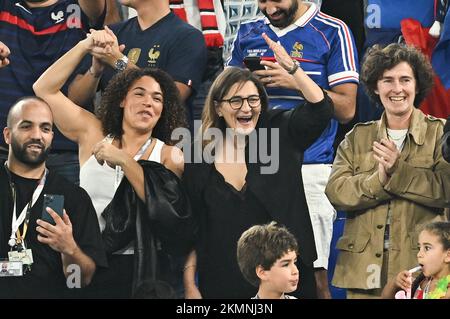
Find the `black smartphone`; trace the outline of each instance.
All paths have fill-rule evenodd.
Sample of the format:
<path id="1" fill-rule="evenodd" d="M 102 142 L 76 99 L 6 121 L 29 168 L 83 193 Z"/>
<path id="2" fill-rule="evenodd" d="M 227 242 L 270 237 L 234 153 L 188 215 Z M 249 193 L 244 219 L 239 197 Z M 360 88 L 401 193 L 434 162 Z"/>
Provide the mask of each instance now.
<path id="1" fill-rule="evenodd" d="M 253 71 L 260 70 L 265 70 L 265 66 L 260 64 L 261 60 L 261 57 L 257 56 L 248 56 L 244 58 L 244 63 L 249 70 L 253 72 Z"/>
<path id="2" fill-rule="evenodd" d="M 61 218 L 63 217 L 64 199 L 64 195 L 48 194 L 44 194 L 44 200 L 41 219 L 53 225 L 55 225 L 56 224 L 53 219 L 47 211 L 46 208 L 49 207 L 53 209 Z"/>

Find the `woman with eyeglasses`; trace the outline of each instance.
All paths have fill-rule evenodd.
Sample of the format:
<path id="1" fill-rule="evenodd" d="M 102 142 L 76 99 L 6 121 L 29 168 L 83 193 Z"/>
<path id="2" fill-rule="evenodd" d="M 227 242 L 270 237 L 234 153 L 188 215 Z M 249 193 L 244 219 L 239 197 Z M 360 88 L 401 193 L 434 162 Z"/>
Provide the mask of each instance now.
<path id="1" fill-rule="evenodd" d="M 273 220 L 285 225 L 296 237 L 299 243 L 299 259 L 300 283 L 297 297 L 315 297 L 315 287 L 312 263 L 317 258 L 312 228 L 302 184 L 301 167 L 303 152 L 324 130 L 333 113 L 332 102 L 320 87 L 316 85 L 292 59 L 282 47 L 263 34 L 279 64 L 292 74 L 304 95 L 306 103 L 291 110 L 268 110 L 268 98 L 262 83 L 248 70 L 231 67 L 218 76 L 210 89 L 202 116 L 202 127 L 196 140 L 201 142 L 201 151 L 195 159 L 186 159 L 183 181 L 191 200 L 192 208 L 200 224 L 200 229 L 196 247 L 187 260 L 184 269 L 185 298 L 251 298 L 257 293 L 257 287 L 250 286 L 241 274 L 237 263 L 236 252 L 238 239 L 245 230 L 254 225 L 267 223 Z M 267 269 L 260 275 L 261 280 L 270 275 L 269 264 Z M 195 281 L 196 271 L 198 275 L 198 288 Z"/>

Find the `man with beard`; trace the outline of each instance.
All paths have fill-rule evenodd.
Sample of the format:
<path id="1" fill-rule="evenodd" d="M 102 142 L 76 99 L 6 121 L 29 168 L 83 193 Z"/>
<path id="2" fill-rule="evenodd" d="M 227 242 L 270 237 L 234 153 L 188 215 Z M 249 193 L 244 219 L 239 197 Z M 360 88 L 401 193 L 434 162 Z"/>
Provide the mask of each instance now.
<path id="1" fill-rule="evenodd" d="M 10 108 L 7 119 L 7 125 L 2 132 L 9 147 L 8 159 L 0 169 L 0 259 L 9 259 L 9 263 L 19 260 L 23 262 L 23 275 L 5 278 L 0 278 L 0 297 L 7 298 L 58 298 L 72 296 L 69 288 L 78 288 L 89 285 L 97 266 L 106 266 L 106 258 L 103 248 L 98 224 L 94 208 L 88 195 L 85 191 L 46 169 L 45 164 L 53 138 L 53 120 L 50 108 L 43 100 L 35 97 L 28 97 L 20 100 Z M 64 195 L 64 212 L 62 218 L 50 208 L 43 207 L 43 194 Z M 56 223 L 53 225 L 40 219 L 44 208 Z"/>
<path id="2" fill-rule="evenodd" d="M 244 58 L 248 56 L 257 56 L 262 58 L 261 64 L 265 66 L 265 70 L 255 71 L 265 85 L 269 95 L 271 108 L 290 109 L 303 102 L 303 97 L 294 80 L 293 76 L 299 64 L 306 74 L 327 92 L 334 104 L 334 117 L 322 134 L 304 154 L 302 173 L 305 193 L 313 227 L 318 258 L 314 263 L 318 297 L 323 298 L 331 298 L 328 286 L 327 270 L 334 220 L 336 212 L 324 193 L 334 156 L 333 145 L 339 122 L 344 124 L 352 120 L 355 114 L 357 85 L 359 80 L 357 55 L 352 34 L 348 27 L 340 20 L 322 13 L 315 4 L 297 0 L 258 0 L 258 6 L 265 17 L 242 23 L 232 47 L 232 55 L 227 62 L 228 66 L 245 67 Z M 292 70 L 287 71 L 275 62 L 273 54 L 262 37 L 261 33 L 266 33 L 270 38 L 283 46 L 295 62 Z"/>
<path id="3" fill-rule="evenodd" d="M 81 40 L 85 37 L 90 28 L 102 27 L 105 14 L 105 0 L 0 0 L 0 41 L 9 48 L 10 53 L 5 62 L 0 52 L 0 59 L 4 61 L 4 67 L 0 69 L 0 127 L 4 127 L 9 108 L 16 100 L 24 96 L 33 95 L 32 85 L 37 79 L 49 66 Z M 56 129 L 52 151 L 46 164 L 74 183 L 78 183 L 79 170 L 77 145 L 61 135 Z M 6 159 L 8 147 L 0 137 L 0 159 Z"/>

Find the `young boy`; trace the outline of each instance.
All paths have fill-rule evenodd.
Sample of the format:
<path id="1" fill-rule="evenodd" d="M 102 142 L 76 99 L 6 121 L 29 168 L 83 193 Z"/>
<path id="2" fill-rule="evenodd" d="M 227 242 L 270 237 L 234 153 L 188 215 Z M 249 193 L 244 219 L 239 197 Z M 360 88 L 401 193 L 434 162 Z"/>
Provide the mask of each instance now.
<path id="1" fill-rule="evenodd" d="M 299 273 L 296 265 L 298 245 L 294 236 L 284 227 L 277 225 L 274 221 L 269 224 L 253 226 L 244 232 L 239 239 L 237 247 L 237 257 L 239 266 L 242 273 L 246 280 L 259 289 L 257 295 L 252 299 L 294 299 L 296 298 L 285 294 L 296 290 L 299 278 Z"/>

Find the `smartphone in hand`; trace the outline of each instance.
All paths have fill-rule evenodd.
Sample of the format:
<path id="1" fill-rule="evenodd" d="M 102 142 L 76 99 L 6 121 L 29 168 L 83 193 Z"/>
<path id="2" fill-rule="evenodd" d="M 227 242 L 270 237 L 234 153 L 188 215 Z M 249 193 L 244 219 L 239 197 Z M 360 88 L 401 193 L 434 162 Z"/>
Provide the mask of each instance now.
<path id="1" fill-rule="evenodd" d="M 63 217 L 64 199 L 64 195 L 48 194 L 44 194 L 44 200 L 41 219 L 53 225 L 55 225 L 56 224 L 53 219 L 47 211 L 46 208 L 49 207 L 53 209 L 61 218 Z"/>
<path id="2" fill-rule="evenodd" d="M 244 58 L 244 63 L 249 70 L 253 72 L 253 71 L 260 70 L 265 70 L 265 66 L 260 64 L 261 60 L 261 57 L 257 56 L 248 56 Z"/>

